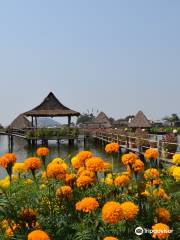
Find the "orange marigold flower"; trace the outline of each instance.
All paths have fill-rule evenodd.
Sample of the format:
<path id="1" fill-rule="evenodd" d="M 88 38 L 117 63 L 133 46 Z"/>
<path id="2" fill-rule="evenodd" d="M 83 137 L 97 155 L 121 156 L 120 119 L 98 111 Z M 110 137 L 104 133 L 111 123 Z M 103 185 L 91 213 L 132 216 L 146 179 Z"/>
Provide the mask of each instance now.
<path id="1" fill-rule="evenodd" d="M 71 165 L 72 163 L 73 168 L 78 169 L 82 167 L 84 167 L 84 163 L 80 161 L 81 160 L 77 157 L 73 157 L 71 160 Z"/>
<path id="2" fill-rule="evenodd" d="M 12 167 L 16 161 L 16 155 L 12 153 L 7 153 L 3 155 L 0 159 L 0 166 L 4 168 L 7 168 L 10 164 Z"/>
<path id="3" fill-rule="evenodd" d="M 85 197 L 87 198 L 84 198 L 80 201 L 77 203 L 76 204 L 76 210 L 78 211 L 82 211 L 86 213 L 90 213 L 95 210 L 95 209 L 99 207 L 99 204 L 95 198 L 89 197 Z"/>
<path id="4" fill-rule="evenodd" d="M 118 240 L 118 238 L 109 236 L 110 237 L 106 237 L 102 240 Z"/>
<path id="5" fill-rule="evenodd" d="M 159 186 L 161 184 L 161 180 L 159 179 L 155 179 L 152 181 L 152 185 L 157 186 Z"/>
<path id="6" fill-rule="evenodd" d="M 104 162 L 104 170 L 111 170 L 112 168 L 112 164 L 107 162 Z"/>
<path id="7" fill-rule="evenodd" d="M 86 166 L 87 170 L 94 172 L 98 172 L 103 171 L 105 170 L 104 161 L 99 157 L 93 157 L 91 158 L 90 158 L 86 160 Z"/>
<path id="8" fill-rule="evenodd" d="M 78 153 L 76 157 L 81 161 L 79 162 L 85 163 L 86 159 L 91 158 L 92 157 L 92 153 L 89 151 L 82 151 Z"/>
<path id="9" fill-rule="evenodd" d="M 151 180 L 160 178 L 159 177 L 159 171 L 157 169 L 153 168 L 151 168 L 147 169 L 144 173 L 144 178 L 147 180 Z"/>
<path id="10" fill-rule="evenodd" d="M 79 187 L 85 187 L 91 185 L 93 183 L 94 183 L 95 180 L 92 178 L 88 176 L 82 176 L 84 175 L 78 177 L 76 183 L 78 188 Z"/>
<path id="11" fill-rule="evenodd" d="M 168 238 L 170 234 L 170 230 L 169 226 L 165 225 L 167 224 L 160 223 L 158 223 L 152 226 L 153 234 L 153 238 L 163 239 L 167 239 Z"/>
<path id="12" fill-rule="evenodd" d="M 128 184 L 130 180 L 130 179 L 128 175 L 122 175 L 117 177 L 116 177 L 114 181 L 114 183 L 117 187 L 118 186 L 122 187 Z"/>
<path id="13" fill-rule="evenodd" d="M 41 168 L 41 162 L 39 158 L 35 157 L 31 157 L 27 159 L 24 161 L 25 166 L 27 170 L 37 170 Z"/>
<path id="14" fill-rule="evenodd" d="M 168 210 L 164 208 L 157 208 L 156 211 L 157 216 L 158 220 L 158 222 L 166 223 L 170 222 L 171 215 L 170 214 Z"/>
<path id="15" fill-rule="evenodd" d="M 65 184 L 70 185 L 72 185 L 76 180 L 76 175 L 74 174 L 66 174 L 65 179 Z"/>
<path id="16" fill-rule="evenodd" d="M 38 156 L 44 157 L 48 155 L 49 153 L 49 149 L 46 147 L 41 147 L 36 150 L 38 151 L 36 151 Z"/>
<path id="17" fill-rule="evenodd" d="M 158 151 L 156 149 L 150 148 L 151 149 L 147 149 L 144 155 L 146 159 L 151 160 L 149 159 L 154 159 L 154 160 L 158 158 Z"/>
<path id="18" fill-rule="evenodd" d="M 58 157 L 59 158 L 55 158 L 50 162 L 53 163 L 60 164 L 64 163 L 64 160 L 63 159 Z"/>
<path id="19" fill-rule="evenodd" d="M 129 154 L 124 154 L 122 157 L 122 163 L 125 165 L 127 165 L 132 164 L 130 165 L 134 164 L 137 159 L 137 155 L 133 153 L 127 153 Z"/>
<path id="20" fill-rule="evenodd" d="M 88 176 L 95 179 L 96 177 L 94 172 L 87 170 L 85 170 L 81 172 L 80 175 L 81 176 Z"/>
<path id="21" fill-rule="evenodd" d="M 66 196 L 64 197 L 70 198 L 72 195 L 73 190 L 72 189 L 70 186 L 63 186 L 59 188 L 56 190 L 56 196 L 59 197 Z"/>
<path id="22" fill-rule="evenodd" d="M 144 164 L 141 160 L 137 159 L 136 161 L 135 159 L 135 162 L 132 166 L 133 171 L 139 173 L 143 171 L 144 169 Z"/>
<path id="23" fill-rule="evenodd" d="M 121 204 L 117 202 L 111 201 L 109 202 L 108 202 L 103 206 L 102 211 L 102 218 L 105 223 L 114 224 L 116 224 L 123 219 L 123 212 L 121 206 Z"/>
<path id="24" fill-rule="evenodd" d="M 134 219 L 138 213 L 139 209 L 139 207 L 132 202 L 128 201 L 123 203 L 122 202 L 121 207 L 123 212 L 123 216 L 125 220 L 134 220 Z"/>
<path id="25" fill-rule="evenodd" d="M 50 240 L 50 239 L 46 232 L 45 232 L 41 230 L 36 230 L 32 231 L 30 234 L 29 232 L 28 239 L 29 240 Z"/>
<path id="26" fill-rule="evenodd" d="M 109 143 L 111 144 L 107 144 L 105 148 L 106 153 L 117 153 L 119 150 L 119 145 L 116 143 Z"/>
<path id="27" fill-rule="evenodd" d="M 58 180 L 62 179 L 65 179 L 66 175 L 66 170 L 62 164 L 49 163 L 47 166 L 47 175 L 49 178 L 60 179 Z"/>

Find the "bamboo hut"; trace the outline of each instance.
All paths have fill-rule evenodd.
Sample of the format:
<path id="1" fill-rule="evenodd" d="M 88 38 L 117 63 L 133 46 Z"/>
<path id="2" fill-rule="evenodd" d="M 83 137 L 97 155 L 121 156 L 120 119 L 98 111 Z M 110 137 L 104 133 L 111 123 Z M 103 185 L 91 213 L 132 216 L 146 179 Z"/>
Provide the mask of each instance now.
<path id="1" fill-rule="evenodd" d="M 104 128 L 111 128 L 112 126 L 110 121 L 106 114 L 104 112 L 100 112 L 96 118 L 90 122 L 89 122 L 85 124 L 87 128 L 91 129 Z"/>
<path id="2" fill-rule="evenodd" d="M 16 118 L 15 118 L 13 122 L 10 124 L 8 128 L 11 129 L 23 129 L 21 130 L 31 128 L 31 122 L 22 114 L 21 114 Z"/>
<path id="3" fill-rule="evenodd" d="M 24 113 L 25 116 L 30 117 L 31 117 L 32 121 L 32 128 L 34 125 L 34 119 L 35 121 L 35 126 L 37 129 L 37 118 L 40 117 L 68 117 L 68 124 L 70 127 L 71 121 L 71 117 L 76 116 L 78 117 L 81 114 L 63 105 L 56 97 L 51 91 L 46 98 L 45 98 L 41 104 L 29 111 Z"/>
<path id="4" fill-rule="evenodd" d="M 134 119 L 129 122 L 128 127 L 135 129 L 139 128 L 143 129 L 152 127 L 151 126 L 151 123 L 150 122 L 147 118 L 142 111 L 139 111 L 134 118 Z"/>

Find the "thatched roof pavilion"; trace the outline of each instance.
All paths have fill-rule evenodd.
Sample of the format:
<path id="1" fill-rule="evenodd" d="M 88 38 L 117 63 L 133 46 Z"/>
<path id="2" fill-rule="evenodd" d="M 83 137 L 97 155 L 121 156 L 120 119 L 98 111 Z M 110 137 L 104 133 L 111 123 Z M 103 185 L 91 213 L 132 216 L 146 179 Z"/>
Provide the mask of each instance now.
<path id="1" fill-rule="evenodd" d="M 80 113 L 70 109 L 62 104 L 51 91 L 45 99 L 44 99 L 42 103 L 31 110 L 29 111 L 24 113 L 24 115 L 28 117 L 31 116 L 32 118 L 32 126 L 33 124 L 33 118 L 35 118 L 35 124 L 37 128 L 37 117 L 68 117 L 68 125 L 70 125 L 72 116 L 79 116 L 80 114 Z"/>
<path id="2" fill-rule="evenodd" d="M 151 127 L 151 123 L 150 122 L 147 118 L 142 111 L 139 111 L 134 118 L 128 125 L 130 128 L 149 128 Z"/>
<path id="3" fill-rule="evenodd" d="M 15 118 L 13 122 L 8 126 L 8 128 L 13 129 L 24 129 L 31 128 L 31 122 L 22 114 L 21 114 L 16 118 Z"/>
<path id="4" fill-rule="evenodd" d="M 112 126 L 109 119 L 105 113 L 104 112 L 100 112 L 97 117 L 93 120 L 93 124 L 95 124 L 99 126 L 99 127 L 108 128 L 112 127 Z"/>

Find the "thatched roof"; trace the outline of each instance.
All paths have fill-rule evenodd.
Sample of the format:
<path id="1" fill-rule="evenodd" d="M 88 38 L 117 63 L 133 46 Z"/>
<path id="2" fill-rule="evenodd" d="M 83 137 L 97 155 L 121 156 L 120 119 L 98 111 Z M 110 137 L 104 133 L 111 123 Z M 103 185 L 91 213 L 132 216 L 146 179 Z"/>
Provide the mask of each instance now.
<path id="1" fill-rule="evenodd" d="M 47 117 L 64 116 L 79 116 L 80 114 L 80 113 L 70 109 L 62 104 L 51 91 L 48 96 L 44 99 L 42 103 L 33 109 L 29 111 L 24 113 L 27 116 L 43 117 Z"/>
<path id="2" fill-rule="evenodd" d="M 134 118 L 128 125 L 129 127 L 134 128 L 147 128 L 151 127 L 151 123 L 150 122 L 147 118 L 142 111 L 139 111 Z"/>
<path id="3" fill-rule="evenodd" d="M 105 113 L 104 112 L 100 112 L 98 116 L 93 120 L 93 124 L 97 124 L 98 125 L 106 128 L 110 128 L 112 126 L 109 119 Z"/>
<path id="4" fill-rule="evenodd" d="M 20 114 L 9 126 L 8 128 L 15 129 L 22 129 L 31 128 L 31 124 L 29 120 L 22 114 Z"/>

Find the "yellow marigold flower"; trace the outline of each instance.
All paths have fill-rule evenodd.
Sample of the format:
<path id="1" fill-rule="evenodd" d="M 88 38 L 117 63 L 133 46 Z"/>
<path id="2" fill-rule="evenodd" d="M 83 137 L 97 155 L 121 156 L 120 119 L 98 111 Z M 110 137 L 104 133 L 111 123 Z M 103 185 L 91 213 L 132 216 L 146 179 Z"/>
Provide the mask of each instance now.
<path id="1" fill-rule="evenodd" d="M 0 180 L 0 187 L 3 189 L 7 189 L 10 185 L 10 178 L 11 177 L 7 176 L 5 178 Z M 13 175 L 12 176 L 12 180 L 13 182 L 17 180 L 17 177 Z"/>
<path id="2" fill-rule="evenodd" d="M 158 158 L 158 151 L 156 149 L 150 148 L 151 149 L 147 149 L 144 155 L 147 160 L 154 159 L 154 160 Z"/>
<path id="3" fill-rule="evenodd" d="M 169 237 L 170 233 L 169 234 L 170 229 L 169 226 L 165 225 L 167 224 L 160 223 L 158 223 L 156 224 L 152 226 L 152 228 L 153 232 L 154 230 L 153 235 L 152 237 L 154 238 L 163 239 L 167 239 Z"/>
<path id="4" fill-rule="evenodd" d="M 54 158 L 51 163 L 61 164 L 65 162 L 64 161 L 62 158 Z"/>
<path id="5" fill-rule="evenodd" d="M 167 169 L 167 173 L 171 176 L 173 176 L 173 173 L 174 169 L 178 166 L 173 165 L 168 168 Z"/>
<path id="6" fill-rule="evenodd" d="M 46 147 L 41 147 L 39 148 L 38 148 L 36 152 L 39 157 L 44 157 L 48 155 L 49 153 L 49 149 Z"/>
<path id="7" fill-rule="evenodd" d="M 106 153 L 111 153 L 109 154 L 114 153 L 118 153 L 119 149 L 119 145 L 116 143 L 109 143 L 111 144 L 107 144 L 105 148 Z"/>
<path id="8" fill-rule="evenodd" d="M 59 188 L 56 190 L 56 196 L 59 197 L 66 196 L 64 197 L 70 198 L 72 195 L 73 190 L 72 189 L 70 186 L 63 186 Z"/>
<path id="9" fill-rule="evenodd" d="M 100 172 L 105 170 L 104 163 L 104 161 L 99 157 L 93 157 L 91 158 L 90 158 L 86 160 L 86 166 L 87 170 L 94 172 Z"/>
<path id="10" fill-rule="evenodd" d="M 177 164 L 175 165 L 180 165 L 180 153 L 177 153 L 173 155 L 173 163 Z"/>
<path id="11" fill-rule="evenodd" d="M 157 207 L 156 212 L 158 218 L 158 222 L 166 223 L 170 222 L 171 215 L 170 214 L 168 210 L 164 208 L 158 208 Z"/>
<path id="12" fill-rule="evenodd" d="M 153 192 L 153 195 L 157 197 L 165 200 L 169 200 L 169 198 L 167 194 L 165 193 L 164 189 L 160 188 L 159 189 L 155 189 Z"/>
<path id="13" fill-rule="evenodd" d="M 180 167 L 175 167 L 173 171 L 173 177 L 177 180 L 175 181 L 180 181 Z"/>
<path id="14" fill-rule="evenodd" d="M 32 179 L 26 179 L 25 182 L 25 184 L 30 185 L 33 183 Z"/>
<path id="15" fill-rule="evenodd" d="M 139 211 L 139 207 L 132 202 L 128 201 L 123 203 L 122 202 L 121 207 L 123 212 L 123 216 L 125 220 L 134 220 L 134 219 L 138 213 Z"/>
<path id="16" fill-rule="evenodd" d="M 80 160 L 78 157 L 74 157 L 71 159 L 71 163 L 73 167 L 73 168 L 78 169 L 82 167 L 84 167 L 84 163 L 81 161 Z"/>
<path id="17" fill-rule="evenodd" d="M 3 189 L 7 189 L 10 185 L 10 180 L 3 179 L 1 180 L 0 181 L 0 187 Z"/>
<path id="18" fill-rule="evenodd" d="M 112 173 L 108 173 L 107 176 L 107 178 L 113 178 L 113 177 Z"/>
<path id="19" fill-rule="evenodd" d="M 137 173 L 139 173 L 143 171 L 144 169 L 144 164 L 141 160 L 137 159 L 136 161 L 135 159 L 135 162 L 132 166 L 133 171 Z"/>
<path id="20" fill-rule="evenodd" d="M 110 237 L 106 237 L 102 240 L 118 240 L 118 238 L 109 236 Z"/>
<path id="21" fill-rule="evenodd" d="M 105 184 L 109 185 L 113 185 L 113 181 L 114 182 L 112 178 L 110 178 L 106 177 L 104 181 Z"/>
<path id="22" fill-rule="evenodd" d="M 30 232 L 28 236 L 28 240 L 50 240 L 49 236 L 44 231 L 40 230 L 34 230 L 36 231 L 32 231 L 31 234 Z"/>
<path id="23" fill-rule="evenodd" d="M 159 177 L 159 173 L 157 169 L 153 168 L 151 168 L 147 169 L 144 173 L 144 178 L 147 180 L 151 180 L 160 178 Z"/>
<path id="24" fill-rule="evenodd" d="M 13 167 L 13 173 L 21 174 L 22 173 L 26 172 L 26 168 L 24 163 L 23 162 L 21 163 L 15 163 L 15 165 Z"/>
<path id="25" fill-rule="evenodd" d="M 88 176 L 84 176 L 82 175 L 81 177 L 81 175 L 77 178 L 76 185 L 77 183 L 77 187 L 85 187 L 91 185 L 93 182 L 94 184 L 94 179 Z"/>
<path id="26" fill-rule="evenodd" d="M 66 170 L 62 164 L 49 163 L 47 166 L 47 176 L 51 178 L 58 179 L 65 179 L 66 175 Z"/>
<path id="27" fill-rule="evenodd" d="M 121 206 L 121 204 L 117 202 L 111 201 L 109 202 L 108 202 L 103 206 L 102 211 L 102 220 L 106 223 L 112 224 L 116 224 L 123 219 L 123 212 Z"/>
<path id="28" fill-rule="evenodd" d="M 82 151 L 78 153 L 76 157 L 81 161 L 79 162 L 85 163 L 86 160 L 92 157 L 92 153 L 89 151 Z"/>
<path id="29" fill-rule="evenodd" d="M 124 186 L 128 184 L 130 180 L 129 176 L 127 175 L 123 175 L 116 177 L 114 181 L 115 186 L 123 187 Z"/>
<path id="30" fill-rule="evenodd" d="M 12 166 L 15 164 L 16 160 L 16 155 L 12 153 L 7 153 L 3 155 L 0 159 L 0 167 L 5 168 L 5 169 L 9 166 L 11 165 Z"/>
<path id="31" fill-rule="evenodd" d="M 32 171 L 37 170 L 41 168 L 41 162 L 39 158 L 35 157 L 31 157 L 27 159 L 24 161 L 25 166 L 27 170 L 31 170 Z"/>
<path id="32" fill-rule="evenodd" d="M 99 207 L 99 204 L 95 198 L 89 197 L 85 197 L 87 198 L 84 198 L 80 201 L 77 203 L 76 204 L 76 210 L 78 211 L 82 211 L 86 213 L 90 213 L 95 210 L 95 209 Z"/>
<path id="33" fill-rule="evenodd" d="M 125 165 L 129 165 L 130 163 L 130 165 L 134 164 L 137 159 L 137 155 L 133 153 L 127 153 L 129 154 L 124 154 L 122 157 L 122 163 Z"/>
<path id="34" fill-rule="evenodd" d="M 150 196 L 150 193 L 146 190 L 143 192 L 141 192 L 141 196 L 146 197 Z"/>

